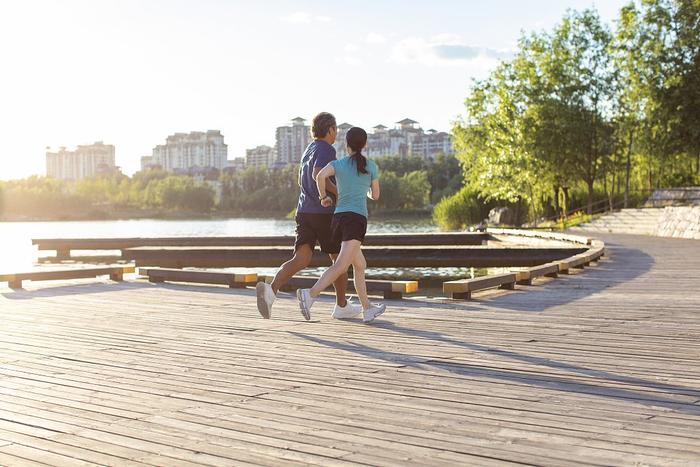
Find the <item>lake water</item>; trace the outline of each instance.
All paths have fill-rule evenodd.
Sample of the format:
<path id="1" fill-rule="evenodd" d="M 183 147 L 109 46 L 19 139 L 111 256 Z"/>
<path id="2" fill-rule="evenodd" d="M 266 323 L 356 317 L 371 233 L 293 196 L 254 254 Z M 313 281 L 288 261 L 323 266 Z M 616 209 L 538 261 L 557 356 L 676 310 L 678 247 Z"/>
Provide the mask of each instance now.
<path id="1" fill-rule="evenodd" d="M 239 219 L 216 220 L 150 220 L 146 219 L 111 221 L 32 222 L 0 222 L 0 273 L 25 271 L 35 267 L 40 255 L 53 256 L 54 252 L 39 252 L 31 243 L 31 238 L 98 238 L 121 237 L 234 236 L 247 236 L 294 235 L 294 220 L 282 219 Z M 480 274 L 469 268 L 442 268 L 374 269 L 370 268 L 367 273 L 368 277 L 390 277 L 404 279 L 415 279 L 461 277 Z M 372 233 L 409 233 L 438 231 L 434 225 L 425 221 L 374 221 L 370 220 L 368 231 Z M 274 269 L 259 268 L 257 272 L 266 274 L 273 273 Z M 321 271 L 312 269 L 304 272 L 310 274 L 317 274 Z M 43 265 L 39 267 L 57 267 L 54 265 Z M 98 255 L 104 252 L 93 252 Z"/>

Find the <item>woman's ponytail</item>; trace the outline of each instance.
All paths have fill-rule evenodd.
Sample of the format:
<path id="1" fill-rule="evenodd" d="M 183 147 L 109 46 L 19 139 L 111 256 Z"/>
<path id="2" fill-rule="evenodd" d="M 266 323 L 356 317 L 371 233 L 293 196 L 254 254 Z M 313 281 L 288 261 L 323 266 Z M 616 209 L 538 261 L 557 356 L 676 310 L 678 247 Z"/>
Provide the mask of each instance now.
<path id="1" fill-rule="evenodd" d="M 358 174 L 366 174 L 368 173 L 366 169 L 367 163 L 367 159 L 361 152 L 357 152 L 351 155 L 351 156 L 356 166 Z"/>
<path id="2" fill-rule="evenodd" d="M 368 174 L 366 167 L 367 165 L 367 159 L 360 151 L 366 146 L 367 140 L 367 133 L 362 128 L 356 127 L 351 127 L 346 134 L 346 143 L 351 153 L 351 157 L 357 169 L 358 174 Z"/>

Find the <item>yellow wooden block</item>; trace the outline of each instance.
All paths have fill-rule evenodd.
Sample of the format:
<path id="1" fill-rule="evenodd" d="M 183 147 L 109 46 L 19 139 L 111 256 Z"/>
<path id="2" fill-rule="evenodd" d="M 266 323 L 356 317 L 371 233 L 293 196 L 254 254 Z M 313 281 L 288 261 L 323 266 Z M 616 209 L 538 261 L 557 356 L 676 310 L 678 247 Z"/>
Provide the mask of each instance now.
<path id="1" fill-rule="evenodd" d="M 418 281 L 392 281 L 391 288 L 392 292 L 396 292 L 409 293 L 416 292 L 418 289 Z"/>
<path id="2" fill-rule="evenodd" d="M 469 291 L 468 283 L 463 280 L 459 280 L 455 281 L 449 281 L 443 282 L 443 292 L 447 293 L 458 292 L 464 292 Z"/>
<path id="3" fill-rule="evenodd" d="M 256 282 L 258 278 L 258 277 L 257 273 L 242 273 L 238 274 L 238 273 L 234 275 L 234 278 L 235 282 L 242 283 L 249 283 Z"/>
<path id="4" fill-rule="evenodd" d="M 530 275 L 530 271 L 513 271 L 516 275 L 516 281 L 522 281 L 531 279 Z"/>

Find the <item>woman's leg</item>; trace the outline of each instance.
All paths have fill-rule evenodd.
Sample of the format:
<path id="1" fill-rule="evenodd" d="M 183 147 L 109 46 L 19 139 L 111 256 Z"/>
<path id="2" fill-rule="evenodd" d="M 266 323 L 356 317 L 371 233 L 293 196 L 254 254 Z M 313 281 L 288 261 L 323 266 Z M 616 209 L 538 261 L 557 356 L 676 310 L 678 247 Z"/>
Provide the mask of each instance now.
<path id="1" fill-rule="evenodd" d="M 366 261 L 362 252 L 361 248 L 358 250 L 352 263 L 353 269 L 353 276 L 355 289 L 364 310 L 368 309 L 370 305 L 368 298 L 365 280 Z"/>
<path id="2" fill-rule="evenodd" d="M 354 260 L 357 252 L 360 250 L 361 244 L 359 240 L 342 241 L 340 252 L 333 265 L 326 270 L 315 284 L 310 290 L 311 297 L 316 298 L 341 275 L 345 273 Z"/>

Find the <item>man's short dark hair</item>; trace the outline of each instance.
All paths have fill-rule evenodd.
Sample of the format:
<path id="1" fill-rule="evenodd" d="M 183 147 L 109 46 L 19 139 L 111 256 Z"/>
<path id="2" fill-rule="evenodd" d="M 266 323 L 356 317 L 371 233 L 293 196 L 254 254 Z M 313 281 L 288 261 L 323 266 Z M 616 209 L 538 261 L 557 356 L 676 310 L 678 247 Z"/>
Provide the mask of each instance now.
<path id="1" fill-rule="evenodd" d="M 336 120 L 334 116 L 330 113 L 326 112 L 322 112 L 313 117 L 312 128 L 312 134 L 314 138 L 318 138 L 322 139 L 327 135 L 330 129 L 336 127 Z"/>

